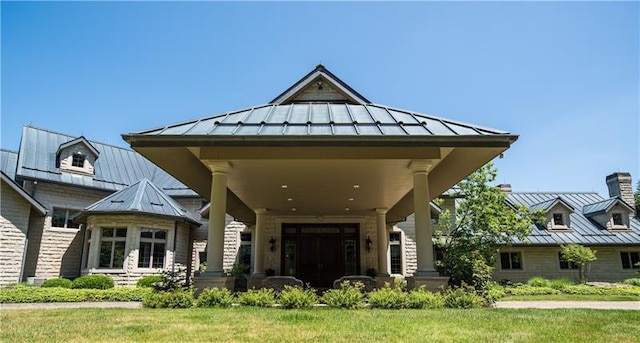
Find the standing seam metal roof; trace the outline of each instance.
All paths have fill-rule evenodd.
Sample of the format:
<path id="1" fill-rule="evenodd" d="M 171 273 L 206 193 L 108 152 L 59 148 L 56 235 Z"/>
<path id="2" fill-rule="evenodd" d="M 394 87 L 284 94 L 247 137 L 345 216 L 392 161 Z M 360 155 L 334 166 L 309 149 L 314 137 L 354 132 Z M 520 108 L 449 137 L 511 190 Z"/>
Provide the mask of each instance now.
<path id="1" fill-rule="evenodd" d="M 0 170 L 13 180 L 15 179 L 18 157 L 18 152 L 9 150 L 0 149 Z"/>
<path id="2" fill-rule="evenodd" d="M 532 245 L 554 245 L 574 243 L 589 245 L 640 245 L 640 221 L 636 218 L 630 220 L 630 231 L 611 232 L 583 214 L 583 209 L 601 203 L 606 203 L 613 199 L 604 199 L 596 193 L 567 193 L 550 192 L 546 193 L 508 193 L 508 200 L 513 203 L 525 205 L 531 208 L 535 205 L 560 199 L 575 210 L 570 214 L 570 231 L 552 231 L 541 225 L 533 225 L 531 234 L 527 238 Z M 515 244 L 523 244 L 527 243 L 519 241 Z"/>
<path id="3" fill-rule="evenodd" d="M 374 104 L 357 105 L 351 104 L 309 102 L 280 105 L 276 104 L 268 104 L 170 125 L 164 127 L 133 133 L 138 135 L 157 136 L 269 136 L 281 135 L 300 136 L 430 136 L 471 136 L 504 135 L 510 134 L 504 131 L 488 128 L 400 109 Z"/>
<path id="4" fill-rule="evenodd" d="M 63 172 L 56 165 L 56 161 L 58 149 L 61 145 L 79 139 L 72 136 L 28 126 L 24 126 L 17 162 L 16 176 L 21 178 L 42 180 L 110 191 L 117 191 L 135 183 L 144 178 L 150 179 L 168 194 L 172 196 L 197 196 L 196 193 L 139 154 L 131 150 L 91 141 L 90 143 L 100 154 L 94 165 L 94 176 L 82 175 Z"/>

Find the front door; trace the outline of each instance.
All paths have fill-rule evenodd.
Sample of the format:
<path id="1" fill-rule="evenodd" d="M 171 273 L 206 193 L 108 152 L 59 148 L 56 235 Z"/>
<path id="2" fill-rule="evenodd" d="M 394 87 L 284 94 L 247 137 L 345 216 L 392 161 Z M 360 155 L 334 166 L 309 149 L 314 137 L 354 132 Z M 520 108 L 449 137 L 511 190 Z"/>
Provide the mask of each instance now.
<path id="1" fill-rule="evenodd" d="M 333 286 L 333 281 L 343 276 L 357 274 L 360 268 L 359 253 L 358 224 L 283 224 L 283 246 L 281 260 L 282 274 L 294 276 L 315 288 L 329 288 Z"/>

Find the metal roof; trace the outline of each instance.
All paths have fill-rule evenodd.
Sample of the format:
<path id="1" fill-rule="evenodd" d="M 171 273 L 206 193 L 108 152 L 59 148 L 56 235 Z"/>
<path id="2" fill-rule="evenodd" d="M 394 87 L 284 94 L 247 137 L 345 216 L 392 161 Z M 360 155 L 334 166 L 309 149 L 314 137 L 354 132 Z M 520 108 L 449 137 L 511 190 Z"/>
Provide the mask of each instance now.
<path id="1" fill-rule="evenodd" d="M 552 208 L 557 204 L 561 204 L 573 211 L 574 209 L 573 207 L 564 201 L 561 197 L 557 197 L 552 199 L 541 202 L 530 206 L 529 208 L 533 211 L 541 210 L 545 211 L 549 211 Z"/>
<path id="2" fill-rule="evenodd" d="M 611 232 L 583 214 L 584 209 L 600 203 L 605 203 L 613 199 L 605 199 L 596 193 L 569 193 L 557 192 L 537 193 L 508 193 L 508 202 L 525 205 L 531 208 L 538 204 L 543 204 L 549 202 L 554 202 L 559 198 L 574 210 L 570 215 L 570 229 L 566 231 L 557 231 L 547 230 L 545 225 L 533 225 L 528 241 L 533 245 L 555 245 L 575 243 L 586 245 L 640 245 L 640 221 L 636 218 L 630 219 L 630 230 Z M 515 242 L 522 245 L 526 242 Z"/>
<path id="3" fill-rule="evenodd" d="M 356 105 L 352 104 L 324 103 L 311 102 L 280 105 L 268 104 L 175 124 L 131 134 L 149 136 L 210 136 L 214 137 L 227 136 L 383 136 L 403 137 L 432 136 L 440 137 L 509 135 L 508 132 L 474 125 L 419 113 L 375 104 Z"/>
<path id="4" fill-rule="evenodd" d="M 0 149 L 0 170 L 13 180 L 15 176 L 17 165 L 18 157 L 18 153 L 10 150 Z"/>
<path id="5" fill-rule="evenodd" d="M 582 211 L 584 215 L 588 217 L 604 213 L 610 210 L 614 205 L 619 204 L 627 208 L 631 211 L 633 211 L 633 209 L 629 207 L 626 203 L 617 197 L 613 198 L 607 199 L 602 201 L 584 206 Z"/>
<path id="6" fill-rule="evenodd" d="M 44 216 L 47 211 L 45 207 L 39 202 L 29 194 L 18 184 L 11 178 L 7 174 L 0 170 L 0 179 L 5 182 L 30 204 L 39 214 Z"/>
<path id="7" fill-rule="evenodd" d="M 56 165 L 57 154 L 60 147 L 71 142 L 78 142 L 81 138 L 24 125 L 17 161 L 17 169 L 16 176 L 20 178 L 42 180 L 110 191 L 118 191 L 144 178 L 150 179 L 168 194 L 172 196 L 198 196 L 193 191 L 139 154 L 131 150 L 91 141 L 86 141 L 100 154 L 94 165 L 94 176 L 82 175 L 63 172 Z"/>
<path id="8" fill-rule="evenodd" d="M 93 204 L 85 208 L 81 213 L 80 218 L 90 215 L 123 213 L 134 214 L 146 214 L 168 217 L 186 220 L 200 226 L 199 217 L 185 209 L 146 178 L 143 179 L 132 185 L 108 196 Z"/>

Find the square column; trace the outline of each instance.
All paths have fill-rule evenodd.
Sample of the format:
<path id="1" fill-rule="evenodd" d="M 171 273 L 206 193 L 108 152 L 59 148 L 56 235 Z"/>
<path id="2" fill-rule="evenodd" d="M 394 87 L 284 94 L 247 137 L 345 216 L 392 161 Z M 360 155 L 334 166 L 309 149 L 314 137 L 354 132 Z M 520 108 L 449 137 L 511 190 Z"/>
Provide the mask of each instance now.
<path id="1" fill-rule="evenodd" d="M 264 255 L 265 241 L 264 237 L 265 216 L 268 209 L 255 209 L 256 217 L 256 223 L 254 233 L 254 249 L 253 272 L 252 277 L 265 277 L 264 268 Z"/>
<path id="2" fill-rule="evenodd" d="M 433 247 L 429 193 L 428 174 L 432 166 L 431 163 L 424 161 L 413 161 L 410 166 L 413 176 L 414 189 L 413 190 L 415 217 L 415 233 L 417 260 L 417 270 L 415 276 L 438 276 L 439 274 L 435 269 L 433 255 Z"/>
<path id="3" fill-rule="evenodd" d="M 209 225 L 207 247 L 207 269 L 203 276 L 214 277 L 219 277 L 223 276 L 224 233 L 225 229 L 225 225 L 227 190 L 227 173 L 231 166 L 227 161 L 216 161 L 208 164 L 209 169 L 212 171 L 212 180 L 210 204 Z"/>
<path id="4" fill-rule="evenodd" d="M 378 252 L 378 276 L 389 276 L 388 263 L 388 250 L 389 246 L 388 241 L 388 236 L 386 222 L 386 218 L 387 208 L 380 208 L 376 209 L 377 219 L 377 230 Z"/>

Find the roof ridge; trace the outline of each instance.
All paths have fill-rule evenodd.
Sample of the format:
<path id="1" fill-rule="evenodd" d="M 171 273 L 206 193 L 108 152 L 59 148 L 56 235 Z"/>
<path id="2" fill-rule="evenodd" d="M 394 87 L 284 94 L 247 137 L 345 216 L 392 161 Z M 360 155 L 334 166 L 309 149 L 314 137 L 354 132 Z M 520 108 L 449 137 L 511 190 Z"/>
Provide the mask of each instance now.
<path id="1" fill-rule="evenodd" d="M 0 152 L 1 151 L 12 153 L 18 154 L 18 151 L 17 150 L 13 150 L 4 148 L 0 148 Z"/>
<path id="2" fill-rule="evenodd" d="M 89 141 L 90 143 L 103 145 L 104 146 L 110 147 L 127 151 L 131 152 L 135 152 L 134 150 L 125 148 L 126 147 L 117 146 L 112 144 L 100 142 L 95 140 L 88 139 L 84 134 L 79 136 L 76 136 L 65 133 L 60 132 L 51 130 L 49 129 L 45 129 L 28 124 L 26 124 L 22 127 L 33 129 L 50 133 L 68 137 L 72 139 L 70 140 L 77 139 L 83 137 Z"/>
<path id="3" fill-rule="evenodd" d="M 511 191 L 513 192 L 509 192 L 509 194 L 591 194 L 600 195 L 598 192 L 594 191 L 533 191 L 529 192 L 525 191 Z"/>

